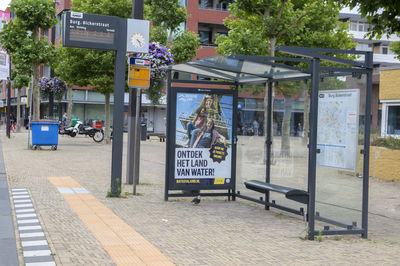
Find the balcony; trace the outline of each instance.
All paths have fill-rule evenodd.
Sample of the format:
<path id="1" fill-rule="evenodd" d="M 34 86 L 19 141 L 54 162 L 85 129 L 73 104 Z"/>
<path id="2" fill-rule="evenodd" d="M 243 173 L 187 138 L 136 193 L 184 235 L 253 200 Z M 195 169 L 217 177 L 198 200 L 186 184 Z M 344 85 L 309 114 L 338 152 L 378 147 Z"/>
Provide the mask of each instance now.
<path id="1" fill-rule="evenodd" d="M 224 11 L 228 12 L 229 6 L 229 4 L 233 3 L 233 0 L 199 0 L 199 9 L 211 10 L 220 11 Z"/>

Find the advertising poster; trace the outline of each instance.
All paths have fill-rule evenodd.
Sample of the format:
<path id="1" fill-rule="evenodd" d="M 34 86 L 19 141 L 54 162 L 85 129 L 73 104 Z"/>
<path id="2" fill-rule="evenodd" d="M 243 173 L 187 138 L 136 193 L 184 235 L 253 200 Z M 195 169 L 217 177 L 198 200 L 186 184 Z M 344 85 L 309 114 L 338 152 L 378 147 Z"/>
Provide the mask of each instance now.
<path id="1" fill-rule="evenodd" d="M 0 80 L 7 80 L 7 79 L 9 76 L 9 58 L 5 51 L 1 49 L 0 52 Z M 9 13 L 4 11 L 0 11 L 0 31 L 2 30 L 5 24 L 9 22 L 10 18 L 10 14 Z"/>
<path id="2" fill-rule="evenodd" d="M 320 166 L 335 168 L 350 171 L 356 171 L 357 167 L 358 139 L 359 117 L 359 107 L 360 93 L 358 89 L 340 90 L 320 91 L 319 95 L 318 112 L 318 123 L 317 146 L 320 152 L 317 156 L 317 164 Z"/>
<path id="3" fill-rule="evenodd" d="M 232 138 L 233 94 L 214 94 L 213 92 L 207 93 L 177 92 L 175 151 L 175 156 L 174 183 L 177 185 L 210 185 L 210 187 L 217 185 L 230 185 L 232 176 Z"/>

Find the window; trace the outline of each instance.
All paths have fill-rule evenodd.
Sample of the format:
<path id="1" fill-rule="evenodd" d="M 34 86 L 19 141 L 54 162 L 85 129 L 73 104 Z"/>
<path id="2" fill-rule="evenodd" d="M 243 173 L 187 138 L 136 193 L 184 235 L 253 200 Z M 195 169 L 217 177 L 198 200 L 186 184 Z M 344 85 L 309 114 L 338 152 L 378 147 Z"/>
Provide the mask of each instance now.
<path id="1" fill-rule="evenodd" d="M 199 30 L 199 34 L 200 42 L 201 45 L 208 45 L 212 43 L 211 35 L 211 31 L 201 30 Z"/>
<path id="2" fill-rule="evenodd" d="M 372 51 L 372 47 L 368 44 L 359 43 L 358 45 L 357 43 L 356 50 L 359 51 Z"/>
<path id="3" fill-rule="evenodd" d="M 381 53 L 384 54 L 393 54 L 393 53 L 390 49 L 390 45 L 382 45 L 381 48 Z"/>
<path id="4" fill-rule="evenodd" d="M 371 27 L 372 29 L 372 25 L 368 23 L 355 21 L 351 21 L 350 24 L 350 30 L 353 31 L 368 32 Z"/>
<path id="5" fill-rule="evenodd" d="M 50 77 L 50 67 L 48 66 L 43 66 L 43 76 Z"/>
<path id="6" fill-rule="evenodd" d="M 233 0 L 219 0 L 217 5 L 217 9 L 223 10 L 224 11 L 228 11 L 229 6 L 232 2 L 233 4 Z"/>
<path id="7" fill-rule="evenodd" d="M 199 8 L 212 8 L 213 6 L 213 1 L 211 0 L 199 0 Z"/>
<path id="8" fill-rule="evenodd" d="M 357 22 L 352 21 L 350 24 L 350 30 L 353 31 L 357 31 Z"/>
<path id="9" fill-rule="evenodd" d="M 213 46 L 218 35 L 227 35 L 228 31 L 228 30 L 224 25 L 220 24 L 200 23 L 198 25 L 198 32 L 200 39 L 200 44 L 203 45 L 208 45 Z"/>
<path id="10" fill-rule="evenodd" d="M 389 106 L 388 109 L 388 119 L 387 130 L 387 134 L 393 134 L 400 135 L 400 106 Z"/>

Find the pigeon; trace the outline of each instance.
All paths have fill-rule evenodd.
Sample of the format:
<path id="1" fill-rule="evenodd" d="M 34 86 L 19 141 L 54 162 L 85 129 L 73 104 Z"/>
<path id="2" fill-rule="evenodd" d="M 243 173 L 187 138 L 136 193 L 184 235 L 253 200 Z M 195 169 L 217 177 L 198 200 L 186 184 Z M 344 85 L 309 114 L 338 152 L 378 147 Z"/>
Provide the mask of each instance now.
<path id="1" fill-rule="evenodd" d="M 192 205 L 198 205 L 200 202 L 200 195 L 199 195 L 194 198 L 193 199 L 191 202 L 194 204 Z"/>

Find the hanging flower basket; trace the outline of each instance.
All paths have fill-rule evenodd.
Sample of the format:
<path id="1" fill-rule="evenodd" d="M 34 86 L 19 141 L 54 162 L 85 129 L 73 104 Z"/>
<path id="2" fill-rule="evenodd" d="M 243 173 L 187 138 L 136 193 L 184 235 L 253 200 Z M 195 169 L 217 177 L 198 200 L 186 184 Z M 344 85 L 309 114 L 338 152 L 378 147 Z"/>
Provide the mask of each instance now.
<path id="1" fill-rule="evenodd" d="M 59 99 L 61 99 L 67 89 L 67 87 L 66 83 L 61 80 L 57 78 L 42 77 L 39 81 L 39 86 L 41 95 L 44 99 L 48 99 L 51 93 L 53 93 L 54 98 Z"/>

